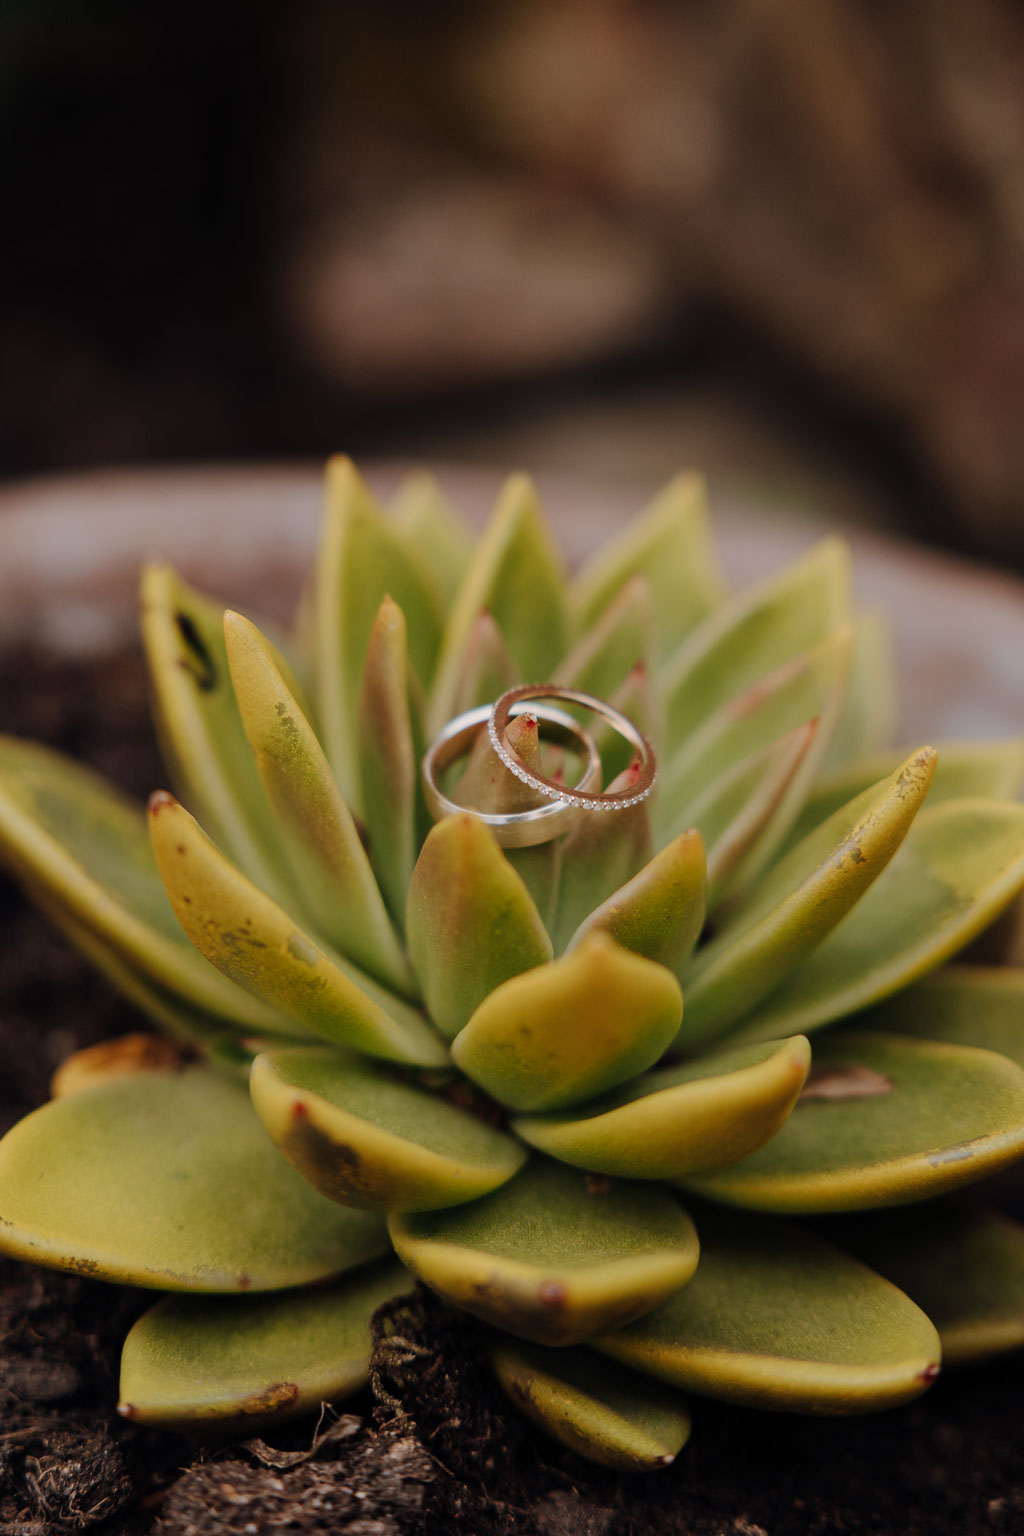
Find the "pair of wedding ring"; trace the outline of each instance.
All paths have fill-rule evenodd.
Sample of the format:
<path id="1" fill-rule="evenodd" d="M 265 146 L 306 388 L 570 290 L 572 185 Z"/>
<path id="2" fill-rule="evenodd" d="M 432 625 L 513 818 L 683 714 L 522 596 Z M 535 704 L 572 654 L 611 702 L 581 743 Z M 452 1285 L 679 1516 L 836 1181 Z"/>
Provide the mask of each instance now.
<path id="1" fill-rule="evenodd" d="M 436 822 L 452 814 L 472 814 L 489 827 L 503 847 L 524 847 L 544 842 L 567 831 L 582 812 L 623 810 L 647 798 L 655 785 L 656 763 L 651 744 L 627 716 L 607 702 L 585 692 L 553 683 L 513 687 L 494 703 L 466 711 L 449 722 L 432 742 L 421 763 L 426 804 Z M 519 812 L 491 813 L 468 809 L 442 792 L 438 781 L 445 770 L 468 752 L 483 725 L 487 730 L 492 748 L 508 770 L 525 785 L 545 796 L 550 803 Z M 577 782 L 570 786 L 530 770 L 505 744 L 505 732 L 512 719 L 527 713 L 547 728 L 548 738 L 579 753 L 584 766 Z M 544 699 L 584 707 L 609 723 L 636 751 L 638 771 L 633 783 L 618 791 L 600 792 L 601 759 L 593 735 L 556 704 L 539 702 Z"/>

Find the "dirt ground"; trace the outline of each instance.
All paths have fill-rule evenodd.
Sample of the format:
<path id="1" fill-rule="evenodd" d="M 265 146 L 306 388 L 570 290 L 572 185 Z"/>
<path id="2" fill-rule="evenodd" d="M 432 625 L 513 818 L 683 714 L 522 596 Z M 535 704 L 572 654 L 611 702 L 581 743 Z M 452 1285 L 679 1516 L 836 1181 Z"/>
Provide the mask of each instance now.
<path id="1" fill-rule="evenodd" d="M 1015 1536 L 1024 1530 L 1024 1453 L 1020 1429 L 1020 1356 L 941 1379 L 925 1397 L 901 1410 L 854 1420 L 813 1420 L 695 1404 L 693 1439 L 670 1469 L 643 1477 L 606 1473 L 547 1443 L 506 1408 L 472 1346 L 476 1326 L 422 1295 L 399 1307 L 388 1328 L 380 1317 L 371 1389 L 339 1410 L 261 1440 L 203 1446 L 125 1424 L 114 1413 L 120 1340 L 149 1299 L 144 1294 L 0 1260 L 0 1534 L 39 1536 L 88 1530 L 125 1536 L 212 1536 L 216 1533 L 318 1532 L 365 1536 L 429 1533 L 458 1536 L 647 1536 Z M 6 881 L 0 883 L 0 1130 L 45 1098 L 52 1067 L 73 1048 L 139 1025 L 137 1018 L 64 945 Z M 23 653 L 0 657 L 6 730 L 48 740 L 90 761 L 139 794 L 163 782 L 148 727 L 142 666 L 129 656 L 84 667 Z"/>

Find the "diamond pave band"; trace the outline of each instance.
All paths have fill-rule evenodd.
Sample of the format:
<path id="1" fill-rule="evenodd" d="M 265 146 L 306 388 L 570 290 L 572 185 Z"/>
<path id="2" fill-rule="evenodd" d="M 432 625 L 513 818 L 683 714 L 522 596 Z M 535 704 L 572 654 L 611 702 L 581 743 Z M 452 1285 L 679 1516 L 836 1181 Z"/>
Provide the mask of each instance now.
<path id="1" fill-rule="evenodd" d="M 509 770 L 524 783 L 555 801 L 560 801 L 578 809 L 605 810 L 625 809 L 637 804 L 649 796 L 656 782 L 657 766 L 654 752 L 648 740 L 625 714 L 603 700 L 583 691 L 555 684 L 519 685 L 509 690 L 493 705 L 488 720 L 488 731 L 492 747 Z M 584 707 L 608 722 L 637 752 L 638 777 L 635 782 L 615 792 L 592 793 L 582 781 L 571 789 L 532 772 L 510 753 L 502 740 L 511 715 L 521 712 L 528 702 L 540 699 L 551 699 Z"/>

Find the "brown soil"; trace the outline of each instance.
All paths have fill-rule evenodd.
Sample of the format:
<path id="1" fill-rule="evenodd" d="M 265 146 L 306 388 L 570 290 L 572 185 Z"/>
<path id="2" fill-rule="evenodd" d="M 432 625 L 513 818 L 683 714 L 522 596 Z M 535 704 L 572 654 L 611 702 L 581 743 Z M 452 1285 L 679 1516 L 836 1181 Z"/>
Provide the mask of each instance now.
<path id="1" fill-rule="evenodd" d="M 259 1441 L 205 1447 L 122 1423 L 114 1413 L 119 1347 L 125 1331 L 147 1301 L 143 1294 L 2 1261 L 0 1271 L 0 1534 L 38 1536 L 79 1531 L 175 1536 L 286 1531 L 382 1536 L 416 1533 L 462 1536 L 647 1536 L 1018 1536 L 1024 1528 L 1024 1452 L 1020 1437 L 1020 1357 L 942 1379 L 923 1399 L 899 1411 L 849 1421 L 739 1412 L 711 1403 L 696 1404 L 694 1438 L 671 1469 L 641 1477 L 604 1473 L 544 1440 L 506 1408 L 473 1346 L 477 1326 L 421 1295 L 379 1320 L 372 1390 L 336 1413 Z M 46 1098 L 49 1073 L 70 1049 L 138 1026 L 138 1020 L 3 882 L 0 899 L 6 942 L 0 949 L 0 1129 Z M 140 795 L 163 780 L 146 721 L 142 669 L 134 657 L 81 667 L 25 653 L 0 658 L 6 730 L 51 741 L 92 762 Z"/>

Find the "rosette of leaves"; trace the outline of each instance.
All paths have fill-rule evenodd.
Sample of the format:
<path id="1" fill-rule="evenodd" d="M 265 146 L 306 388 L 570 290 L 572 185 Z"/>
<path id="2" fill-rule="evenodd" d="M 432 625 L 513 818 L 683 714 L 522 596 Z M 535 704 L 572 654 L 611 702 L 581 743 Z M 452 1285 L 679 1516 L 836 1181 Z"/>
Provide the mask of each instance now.
<path id="1" fill-rule="evenodd" d="M 417 1279 L 486 1325 L 470 1332 L 514 1401 L 552 1434 L 592 1459 L 625 1468 L 666 1464 L 688 1437 L 691 1393 L 764 1408 L 845 1414 L 900 1403 L 924 1389 L 945 1357 L 961 1361 L 1024 1342 L 1024 1230 L 956 1193 L 1024 1154 L 1024 983 L 1018 971 L 948 964 L 1024 887 L 1021 741 L 890 751 L 891 680 L 882 625 L 851 610 L 846 548 L 830 538 L 753 590 L 727 596 L 711 548 L 700 482 L 680 476 L 633 526 L 567 579 L 527 479 L 510 479 L 475 547 L 430 479 L 414 477 L 385 514 L 346 460 L 330 464 L 320 557 L 292 637 L 270 636 L 157 565 L 143 574 L 142 621 L 157 721 L 179 800 L 161 790 L 145 812 L 79 766 L 19 740 L 0 743 L 0 839 L 6 861 L 45 910 L 175 1044 L 170 1053 L 132 1040 L 71 1059 L 52 1098 L 0 1143 L 0 1248 L 26 1259 L 165 1292 L 124 1344 L 120 1411 L 146 1424 L 220 1432 L 336 1400 L 366 1380 L 371 1314 Z M 661 763 L 657 796 L 620 813 L 582 815 L 559 840 L 504 853 L 474 811 L 522 809 L 531 795 L 480 738 L 449 790 L 468 810 L 431 826 L 417 777 L 424 742 L 448 720 L 522 680 L 563 682 L 614 702 L 650 735 Z M 571 780 L 580 766 L 523 715 L 506 742 L 525 763 Z M 624 787 L 635 770 L 617 736 L 600 737 L 607 786 Z"/>

